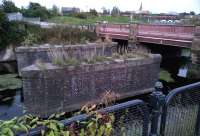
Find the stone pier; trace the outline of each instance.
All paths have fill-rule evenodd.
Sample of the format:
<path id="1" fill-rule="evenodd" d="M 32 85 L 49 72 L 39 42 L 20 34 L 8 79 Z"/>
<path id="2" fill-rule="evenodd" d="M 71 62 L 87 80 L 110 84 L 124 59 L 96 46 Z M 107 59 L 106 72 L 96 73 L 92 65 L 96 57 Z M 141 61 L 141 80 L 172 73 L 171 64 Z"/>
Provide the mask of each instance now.
<path id="1" fill-rule="evenodd" d="M 190 68 L 190 72 L 191 78 L 200 78 L 200 26 L 196 26 L 196 28 L 192 44 L 191 53 L 192 53 L 191 57 L 192 55 L 192 64 Z"/>
<path id="2" fill-rule="evenodd" d="M 111 56 L 112 52 L 116 52 L 116 43 L 111 42 L 107 43 L 100 42 L 98 43 L 93 43 L 74 45 L 48 45 L 50 44 L 39 45 L 28 47 L 23 46 L 16 48 L 16 54 L 18 66 L 18 70 L 20 75 L 21 75 L 21 69 L 25 67 L 29 66 L 35 63 L 36 60 L 39 60 L 43 62 L 51 62 L 48 54 L 50 48 L 55 48 L 59 51 L 63 51 L 70 57 L 77 58 L 75 59 L 82 60 L 95 54 L 99 56 L 103 56 L 101 55 L 107 56 Z"/>
<path id="3" fill-rule="evenodd" d="M 112 59 L 101 62 L 97 62 L 94 64 L 82 63 L 78 65 L 74 66 L 67 66 L 61 67 L 53 65 L 50 63 L 45 63 L 42 70 L 37 65 L 33 65 L 23 68 L 21 72 L 23 83 L 24 98 L 24 102 L 27 112 L 33 114 L 43 116 L 47 116 L 53 113 L 63 111 L 68 112 L 79 109 L 84 105 L 91 102 L 100 102 L 104 94 L 108 91 L 110 91 L 117 95 L 118 100 L 120 99 L 127 98 L 138 95 L 148 93 L 153 91 L 155 82 L 158 80 L 158 73 L 159 75 L 161 56 L 154 54 L 146 54 L 134 58 L 118 59 Z"/>

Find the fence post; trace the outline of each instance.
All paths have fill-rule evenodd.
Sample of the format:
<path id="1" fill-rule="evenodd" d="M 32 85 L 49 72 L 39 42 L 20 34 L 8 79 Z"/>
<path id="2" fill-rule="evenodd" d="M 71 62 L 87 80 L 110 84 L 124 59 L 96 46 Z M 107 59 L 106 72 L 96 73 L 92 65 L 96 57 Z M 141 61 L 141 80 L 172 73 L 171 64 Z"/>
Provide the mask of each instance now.
<path id="1" fill-rule="evenodd" d="M 165 96 L 162 92 L 162 90 L 163 86 L 161 82 L 157 82 L 155 86 L 155 90 L 151 95 L 150 104 L 151 102 L 152 110 L 152 118 L 151 127 L 150 136 L 159 136 L 159 131 L 158 129 L 160 124 L 160 120 L 159 120 L 161 116 L 161 112 L 162 108 L 163 105 L 165 100 Z"/>
<path id="2" fill-rule="evenodd" d="M 199 103 L 198 110 L 197 119 L 195 131 L 196 132 L 196 136 L 199 136 L 200 134 L 200 101 Z"/>

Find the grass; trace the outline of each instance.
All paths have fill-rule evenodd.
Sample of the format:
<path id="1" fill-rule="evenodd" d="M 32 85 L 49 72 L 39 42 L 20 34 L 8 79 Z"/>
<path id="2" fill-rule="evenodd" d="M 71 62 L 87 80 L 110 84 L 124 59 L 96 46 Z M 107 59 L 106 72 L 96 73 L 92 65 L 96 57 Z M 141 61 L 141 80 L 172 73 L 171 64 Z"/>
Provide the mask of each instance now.
<path id="1" fill-rule="evenodd" d="M 68 16 L 59 16 L 52 18 L 47 21 L 57 23 L 67 24 L 82 25 L 89 24 L 93 24 L 97 22 L 98 21 L 107 21 L 111 23 L 128 23 L 130 21 L 129 17 L 119 16 L 101 16 L 99 17 L 95 16 L 97 17 L 92 16 L 87 18 L 88 19 L 81 19 L 76 17 Z"/>

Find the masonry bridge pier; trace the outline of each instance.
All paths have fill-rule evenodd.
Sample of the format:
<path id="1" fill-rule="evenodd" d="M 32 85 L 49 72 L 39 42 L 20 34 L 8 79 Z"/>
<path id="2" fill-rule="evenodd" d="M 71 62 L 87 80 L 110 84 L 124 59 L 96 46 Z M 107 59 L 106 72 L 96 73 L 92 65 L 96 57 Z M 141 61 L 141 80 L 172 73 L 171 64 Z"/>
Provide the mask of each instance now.
<path id="1" fill-rule="evenodd" d="M 188 55 L 189 51 L 194 50 L 198 52 L 200 46 L 199 35 L 200 31 L 199 26 L 179 25 L 171 25 L 139 24 L 109 24 L 101 23 L 97 25 L 96 31 L 99 37 L 104 38 L 108 37 L 109 38 L 117 42 L 123 46 L 120 48 L 127 48 L 128 44 L 133 43 L 135 43 L 133 45 L 141 46 L 145 45 L 146 46 L 154 44 L 155 45 L 159 47 L 157 48 L 161 48 L 160 46 L 164 46 L 162 48 L 167 48 L 167 46 L 176 47 L 173 49 L 178 50 L 178 54 L 184 54 Z M 192 56 L 198 57 L 198 55 L 194 55 Z M 193 50 L 193 46 L 195 46 L 195 47 Z M 177 55 L 176 53 L 173 55 Z M 169 54 L 170 55 L 171 51 Z"/>

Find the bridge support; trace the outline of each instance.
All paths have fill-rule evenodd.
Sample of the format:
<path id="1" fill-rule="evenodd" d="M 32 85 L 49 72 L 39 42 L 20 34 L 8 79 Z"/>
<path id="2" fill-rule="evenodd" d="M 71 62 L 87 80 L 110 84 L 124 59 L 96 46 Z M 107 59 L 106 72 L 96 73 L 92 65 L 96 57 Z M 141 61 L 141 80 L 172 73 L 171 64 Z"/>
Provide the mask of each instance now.
<path id="1" fill-rule="evenodd" d="M 192 64 L 190 68 L 190 75 L 191 77 L 200 78 L 200 26 L 197 26 L 196 29 L 193 40 L 192 45 L 191 51 L 192 55 L 191 53 L 192 60 Z"/>
<path id="2" fill-rule="evenodd" d="M 192 49 L 191 47 L 192 53 L 192 62 L 195 64 L 200 64 L 200 26 L 197 26 L 196 29 L 196 33 L 195 31 L 194 38 L 192 44 Z"/>

